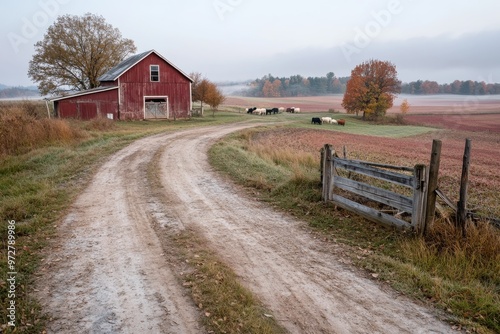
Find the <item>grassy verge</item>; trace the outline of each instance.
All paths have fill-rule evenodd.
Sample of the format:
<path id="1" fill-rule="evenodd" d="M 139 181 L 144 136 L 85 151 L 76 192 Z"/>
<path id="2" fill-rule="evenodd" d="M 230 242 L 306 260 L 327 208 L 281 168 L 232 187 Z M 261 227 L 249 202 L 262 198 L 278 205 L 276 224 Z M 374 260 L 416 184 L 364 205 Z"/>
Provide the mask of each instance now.
<path id="1" fill-rule="evenodd" d="M 100 120 L 90 122 L 64 121 L 62 126 L 78 134 L 63 140 L 57 137 L 31 141 L 25 145 L 19 144 L 16 150 L 5 152 L 0 156 L 0 242 L 3 250 L 0 256 L 0 299 L 3 305 L 9 305 L 11 300 L 15 300 L 15 327 L 8 326 L 9 312 L 5 306 L 0 309 L 1 332 L 10 333 L 41 333 L 44 327 L 43 313 L 38 303 L 31 296 L 33 286 L 32 282 L 45 247 L 55 235 L 55 225 L 78 194 L 86 185 L 99 165 L 109 156 L 138 138 L 166 131 L 174 131 L 184 128 L 228 123 L 241 119 L 241 115 L 226 113 L 216 113 L 216 117 L 193 118 L 189 120 L 144 122 L 108 122 Z M 8 265 L 8 256 L 9 236 L 8 229 L 9 223 L 15 226 L 15 244 L 11 243 L 15 248 L 15 261 L 13 268 L 17 272 L 15 279 L 15 298 L 9 298 L 8 294 L 7 273 L 13 271 Z M 25 122 L 19 121 L 19 126 L 24 129 L 28 124 L 39 133 L 44 131 L 37 126 L 44 123 L 52 126 L 52 122 L 29 115 L 23 115 Z M 25 136 L 22 131 L 12 131 L 13 123 L 10 123 L 10 133 Z M 19 140 L 12 135 L 12 140 Z"/>
<path id="2" fill-rule="evenodd" d="M 445 222 L 438 223 L 424 240 L 370 223 L 343 210 L 335 210 L 332 206 L 322 204 L 318 167 L 311 166 L 309 158 L 298 158 L 301 153 L 288 151 L 278 145 L 263 149 L 255 139 L 260 133 L 254 129 L 230 135 L 210 149 L 210 162 L 219 170 L 227 174 L 237 182 L 258 192 L 260 199 L 271 203 L 309 223 L 311 227 L 325 239 L 342 243 L 351 248 L 352 262 L 364 268 L 376 278 L 385 281 L 399 291 L 443 310 L 458 329 L 465 325 L 469 331 L 481 333 L 500 333 L 500 232 L 487 225 L 479 225 L 471 230 L 466 240 Z M 262 171 L 270 171 L 274 171 L 268 174 Z"/>

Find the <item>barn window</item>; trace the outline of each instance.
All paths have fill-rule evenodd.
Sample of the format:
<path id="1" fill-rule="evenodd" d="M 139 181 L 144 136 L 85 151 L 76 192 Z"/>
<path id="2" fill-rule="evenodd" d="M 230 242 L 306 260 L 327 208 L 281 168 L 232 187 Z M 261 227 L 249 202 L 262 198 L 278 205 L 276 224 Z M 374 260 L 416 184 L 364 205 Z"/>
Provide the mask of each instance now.
<path id="1" fill-rule="evenodd" d="M 150 65 L 150 80 L 153 82 L 158 82 L 159 80 L 159 65 Z"/>

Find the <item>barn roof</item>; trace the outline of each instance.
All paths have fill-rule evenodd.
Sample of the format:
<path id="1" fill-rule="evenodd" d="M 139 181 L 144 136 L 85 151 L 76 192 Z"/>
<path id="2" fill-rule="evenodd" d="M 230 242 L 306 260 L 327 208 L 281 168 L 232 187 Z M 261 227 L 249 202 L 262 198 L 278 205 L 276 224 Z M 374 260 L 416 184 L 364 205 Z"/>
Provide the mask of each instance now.
<path id="1" fill-rule="evenodd" d="M 115 81 L 123 74 L 152 53 L 154 53 L 175 69 L 192 82 L 194 81 L 191 78 L 169 61 L 160 54 L 154 50 L 150 50 L 139 54 L 135 55 L 128 58 L 123 61 L 98 78 L 98 80 L 102 82 L 111 81 Z"/>
<path id="2" fill-rule="evenodd" d="M 103 86 L 99 87 L 74 93 L 69 95 L 52 98 L 48 99 L 52 101 L 57 101 L 66 99 L 85 95 L 90 94 L 107 91 L 111 90 L 118 89 L 118 86 Z"/>

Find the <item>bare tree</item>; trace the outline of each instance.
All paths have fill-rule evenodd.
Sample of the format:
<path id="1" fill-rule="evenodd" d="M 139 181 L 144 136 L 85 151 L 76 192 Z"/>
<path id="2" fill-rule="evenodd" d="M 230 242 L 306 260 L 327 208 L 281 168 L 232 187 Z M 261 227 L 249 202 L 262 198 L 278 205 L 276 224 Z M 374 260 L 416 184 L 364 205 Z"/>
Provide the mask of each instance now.
<path id="1" fill-rule="evenodd" d="M 132 40 L 123 38 L 119 30 L 106 23 L 103 17 L 88 13 L 81 17 L 69 15 L 60 16 L 53 25 L 49 27 L 43 39 L 35 44 L 35 53 L 29 65 L 28 75 L 33 81 L 38 83 L 38 87 L 42 94 L 54 93 L 59 94 L 69 90 L 84 90 L 94 88 L 99 86 L 98 78 L 111 68 L 137 50 Z"/>

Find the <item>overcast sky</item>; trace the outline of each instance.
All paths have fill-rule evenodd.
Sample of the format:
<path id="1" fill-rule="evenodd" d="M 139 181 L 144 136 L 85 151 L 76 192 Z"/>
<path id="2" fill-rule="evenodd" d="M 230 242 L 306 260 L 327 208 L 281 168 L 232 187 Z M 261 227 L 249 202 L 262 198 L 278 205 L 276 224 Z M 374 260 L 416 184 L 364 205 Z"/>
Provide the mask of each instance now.
<path id="1" fill-rule="evenodd" d="M 185 72 L 200 72 L 210 80 L 217 81 L 254 79 L 270 73 L 276 76 L 288 76 L 298 74 L 305 76 L 322 76 L 331 71 L 338 76 L 348 76 L 357 64 L 370 59 L 388 60 L 395 64 L 401 81 L 407 82 L 420 79 L 449 83 L 455 79 L 500 82 L 500 0 L 359 0 L 355 1 L 317 0 L 300 1 L 280 0 L 146 0 L 139 1 L 89 0 L 32 0 L 10 1 L 0 4 L 0 83 L 10 85 L 33 85 L 27 75 L 28 65 L 34 53 L 33 44 L 42 39 L 48 27 L 62 14 L 82 15 L 88 12 L 103 16 L 107 22 L 121 31 L 123 37 L 133 39 L 139 53 L 153 48 Z"/>

